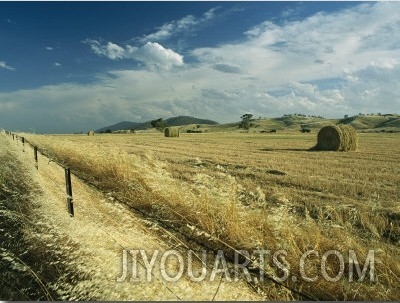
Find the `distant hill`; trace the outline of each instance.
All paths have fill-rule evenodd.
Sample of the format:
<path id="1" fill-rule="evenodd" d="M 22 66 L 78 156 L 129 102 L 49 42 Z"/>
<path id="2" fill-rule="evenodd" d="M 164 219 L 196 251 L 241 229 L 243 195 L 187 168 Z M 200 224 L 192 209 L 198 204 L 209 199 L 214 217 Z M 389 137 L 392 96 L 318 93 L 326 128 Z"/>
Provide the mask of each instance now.
<path id="1" fill-rule="evenodd" d="M 256 119 L 252 122 L 251 131 L 268 131 L 275 129 L 279 131 L 284 130 L 299 130 L 303 128 L 311 129 L 317 131 L 324 126 L 328 125 L 349 124 L 353 126 L 356 130 L 364 132 L 391 131 L 400 131 L 400 115 L 393 114 L 377 115 L 370 114 L 368 115 L 357 115 L 340 119 L 328 119 L 321 117 L 300 116 L 292 115 L 286 115 L 276 118 L 264 118 Z M 204 132 L 221 132 L 242 131 L 238 128 L 240 121 L 226 124 L 219 124 L 214 121 L 206 119 L 201 119 L 188 116 L 179 116 L 169 118 L 165 120 L 170 126 L 185 126 L 182 131 L 187 131 L 187 129 L 197 129 L 197 124 L 202 126 L 198 129 Z M 152 128 L 151 121 L 141 123 L 124 121 L 119 123 L 99 129 L 95 132 L 106 132 L 106 130 L 116 131 L 121 130 L 144 130 Z"/>
<path id="2" fill-rule="evenodd" d="M 193 124 L 201 124 L 216 125 L 219 123 L 211 120 L 195 118 L 190 116 L 178 116 L 176 117 L 169 118 L 165 120 L 168 125 L 173 126 L 177 126 Z"/>
<path id="3" fill-rule="evenodd" d="M 379 114 L 376 115 L 372 114 L 367 115 L 357 115 L 340 119 L 329 119 L 321 117 L 317 117 L 286 115 L 282 117 L 262 120 L 257 123 L 266 128 L 272 128 L 275 126 L 276 129 L 298 129 L 305 128 L 318 130 L 327 125 L 348 124 L 353 126 L 356 130 L 369 131 L 381 131 L 385 130 L 388 131 L 392 130 L 396 131 L 400 131 L 400 116 L 395 114 L 387 114 L 383 115 Z"/>
<path id="4" fill-rule="evenodd" d="M 375 129 L 392 129 L 400 127 L 400 115 L 385 114 L 387 115 L 359 115 L 350 117 L 340 120 L 341 123 L 346 124 L 350 124 L 355 128 L 360 130 Z"/>
<path id="5" fill-rule="evenodd" d="M 132 122 L 127 121 L 123 121 L 106 127 L 101 128 L 95 131 L 96 132 L 98 133 L 105 132 L 108 130 L 112 131 L 121 130 L 129 130 L 134 129 L 142 123 Z"/>
<path id="6" fill-rule="evenodd" d="M 101 128 L 95 131 L 95 132 L 99 133 L 108 131 L 108 130 L 112 131 L 125 130 L 143 130 L 147 129 L 152 128 L 151 121 L 141 122 L 143 123 L 124 121 L 112 125 Z M 172 117 L 165 120 L 169 126 L 178 126 L 192 124 L 201 124 L 216 125 L 219 123 L 214 121 L 206 119 L 201 119 L 189 116 L 178 116 L 176 117 Z"/>

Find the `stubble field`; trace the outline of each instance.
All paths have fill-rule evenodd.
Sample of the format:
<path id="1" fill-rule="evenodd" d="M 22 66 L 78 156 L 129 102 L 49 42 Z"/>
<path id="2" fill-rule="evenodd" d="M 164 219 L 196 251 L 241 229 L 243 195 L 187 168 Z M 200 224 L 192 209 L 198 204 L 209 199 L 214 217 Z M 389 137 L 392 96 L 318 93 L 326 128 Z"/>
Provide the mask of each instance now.
<path id="1" fill-rule="evenodd" d="M 277 268 L 270 259 L 263 269 L 275 284 L 260 284 L 264 293 L 275 292 L 273 297 L 284 300 L 293 298 L 355 300 L 388 300 L 399 299 L 400 261 L 400 171 L 399 134 L 359 134 L 359 149 L 355 152 L 323 152 L 307 151 L 316 144 L 316 134 L 302 134 L 291 132 L 274 134 L 230 133 L 183 134 L 178 138 L 166 138 L 160 133 L 86 135 L 44 135 L 22 134 L 27 140 L 58 161 L 70 166 L 75 173 L 108 194 L 176 231 L 186 235 L 209 249 L 224 249 L 229 257 L 231 249 L 252 251 L 257 250 L 286 251 L 278 257 L 284 268 Z M 364 280 L 349 281 L 347 264 L 349 251 L 354 251 L 362 268 L 372 249 L 374 253 L 374 282 L 369 277 L 370 268 Z M 330 282 L 321 275 L 321 257 L 328 251 L 338 251 L 343 255 L 345 268 L 341 267 L 341 260 L 332 255 L 324 261 L 324 272 L 330 277 L 340 277 Z M 308 251 L 313 251 L 303 268 L 299 266 L 301 257 Z M 286 289 L 306 295 L 297 297 Z M 317 278 L 311 281 L 303 277 Z M 255 260 L 251 254 L 248 259 Z"/>

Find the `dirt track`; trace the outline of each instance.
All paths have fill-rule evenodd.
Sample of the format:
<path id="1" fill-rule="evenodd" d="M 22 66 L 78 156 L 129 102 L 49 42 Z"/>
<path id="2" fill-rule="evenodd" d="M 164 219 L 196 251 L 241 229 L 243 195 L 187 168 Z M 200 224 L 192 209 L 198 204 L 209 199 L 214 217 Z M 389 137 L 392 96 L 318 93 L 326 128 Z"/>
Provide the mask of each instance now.
<path id="1" fill-rule="evenodd" d="M 218 273 L 214 281 L 210 281 L 208 276 L 201 282 L 193 282 L 187 275 L 187 265 L 181 279 L 175 282 L 168 282 L 164 279 L 159 267 L 160 262 L 156 261 L 151 278 L 151 282 L 146 282 L 146 274 L 142 260 L 138 257 L 139 282 L 131 282 L 129 278 L 122 282 L 117 282 L 117 278 L 121 276 L 123 250 L 145 250 L 150 253 L 158 249 L 161 253 L 173 249 L 177 250 L 185 257 L 187 253 L 184 245 L 167 232 L 155 224 L 144 219 L 128 210 L 123 206 L 85 184 L 73 176 L 72 181 L 75 215 L 72 219 L 66 211 L 66 203 L 64 170 L 58 165 L 39 154 L 39 169 L 34 168 L 33 149 L 25 143 L 25 152 L 22 152 L 22 144 L 8 138 L 10 148 L 18 159 L 22 162 L 32 179 L 36 181 L 43 193 L 34 203 L 40 207 L 35 208 L 34 215 L 38 226 L 43 226 L 47 233 L 35 235 L 46 240 L 47 250 L 54 250 L 60 255 L 69 255 L 68 260 L 57 260 L 61 263 L 68 262 L 85 278 L 73 282 L 69 290 L 62 296 L 67 299 L 126 300 L 263 300 L 251 287 L 242 280 L 235 282 L 226 282 Z M 196 270 L 195 276 L 199 275 L 201 264 L 199 260 L 193 259 L 193 266 Z M 176 266 L 170 265 L 169 270 L 176 271 Z"/>

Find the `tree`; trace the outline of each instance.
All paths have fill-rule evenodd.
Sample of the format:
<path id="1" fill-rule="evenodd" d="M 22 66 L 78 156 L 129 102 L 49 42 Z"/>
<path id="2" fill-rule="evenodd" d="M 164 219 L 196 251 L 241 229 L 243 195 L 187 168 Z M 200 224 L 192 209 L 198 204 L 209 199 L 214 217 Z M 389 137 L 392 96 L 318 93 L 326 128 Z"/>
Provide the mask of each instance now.
<path id="1" fill-rule="evenodd" d="M 154 126 L 157 130 L 162 131 L 169 125 L 161 118 L 158 119 L 150 121 L 153 128 Z"/>
<path id="2" fill-rule="evenodd" d="M 251 114 L 245 114 L 241 116 L 242 121 L 241 122 L 239 125 L 239 128 L 243 128 L 245 130 L 249 131 L 251 121 L 253 121 L 252 117 L 254 116 Z"/>

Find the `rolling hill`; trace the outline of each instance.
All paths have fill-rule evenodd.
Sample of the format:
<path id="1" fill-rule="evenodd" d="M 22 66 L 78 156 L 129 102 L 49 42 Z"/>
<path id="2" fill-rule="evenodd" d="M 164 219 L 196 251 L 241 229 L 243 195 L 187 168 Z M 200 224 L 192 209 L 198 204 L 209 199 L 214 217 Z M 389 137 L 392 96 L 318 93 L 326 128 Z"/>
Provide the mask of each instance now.
<path id="1" fill-rule="evenodd" d="M 400 128 L 400 116 L 398 115 L 386 114 L 388 115 L 366 115 L 349 117 L 339 121 L 344 124 L 349 124 L 358 130 L 379 129 L 379 130 L 386 129 L 390 130 L 391 129 Z"/>
<path id="2" fill-rule="evenodd" d="M 317 131 L 321 128 L 327 125 L 348 124 L 353 126 L 356 130 L 364 132 L 391 131 L 400 131 L 400 115 L 395 114 L 375 115 L 372 114 L 368 115 L 357 115 L 340 119 L 328 119 L 320 117 L 315 117 L 296 115 L 285 115 L 281 117 L 273 118 L 259 118 L 252 121 L 251 131 L 260 132 L 268 132 L 275 129 L 279 131 L 284 130 L 298 130 L 305 128 Z M 169 126 L 182 126 L 180 131 L 185 132 L 190 129 L 197 129 L 200 124 L 199 130 L 203 132 L 219 132 L 242 131 L 238 129 L 240 121 L 231 123 L 221 124 L 211 120 L 205 119 L 201 119 L 188 116 L 178 116 L 169 118 L 165 120 Z M 151 121 L 141 123 L 124 121 L 113 125 L 99 129 L 95 132 L 104 132 L 107 130 L 115 131 L 122 130 L 146 130 L 152 128 Z"/>
<path id="3" fill-rule="evenodd" d="M 98 133 L 110 131 L 127 130 L 144 130 L 152 127 L 151 125 L 151 121 L 141 122 L 143 123 L 124 121 L 112 125 L 101 128 L 95 131 Z M 214 125 L 218 125 L 218 122 L 206 119 L 202 119 L 189 116 L 178 116 L 176 117 L 172 117 L 165 120 L 166 123 L 170 126 L 178 126 L 192 124 L 201 124 Z"/>
<path id="4" fill-rule="evenodd" d="M 123 121 L 106 127 L 101 128 L 95 131 L 95 132 L 102 133 L 100 132 L 105 132 L 108 130 L 112 131 L 121 130 L 127 130 L 134 129 L 142 123 L 132 122 L 127 121 Z"/>
<path id="5" fill-rule="evenodd" d="M 178 116 L 176 117 L 169 118 L 165 120 L 168 125 L 173 126 L 178 126 L 192 124 L 199 124 L 216 125 L 219 123 L 208 119 L 202 119 L 196 118 L 189 116 Z"/>

